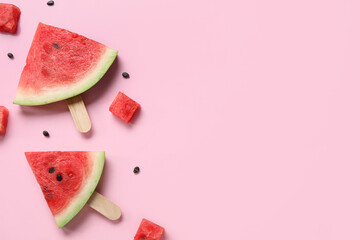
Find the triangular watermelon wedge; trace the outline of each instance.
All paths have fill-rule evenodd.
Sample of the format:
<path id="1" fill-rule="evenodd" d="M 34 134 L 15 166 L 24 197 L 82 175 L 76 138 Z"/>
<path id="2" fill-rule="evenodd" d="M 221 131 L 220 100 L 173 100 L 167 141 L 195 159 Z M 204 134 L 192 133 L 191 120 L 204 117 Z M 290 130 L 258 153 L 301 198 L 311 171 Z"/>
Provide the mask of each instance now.
<path id="1" fill-rule="evenodd" d="M 26 60 L 26 64 L 21 75 L 14 101 L 15 104 L 24 105 L 41 105 L 67 99 L 80 94 L 89 89 L 101 79 L 113 62 L 116 57 L 118 51 L 110 48 L 102 44 L 72 32 L 66 30 L 41 23 L 39 23 L 31 46 Z"/>
<path id="2" fill-rule="evenodd" d="M 89 199 L 94 191 L 98 183 L 102 173 L 105 157 L 105 153 L 101 151 L 97 152 L 86 152 L 74 151 L 66 152 L 54 151 L 52 152 L 26 152 L 25 154 L 28 162 L 42 190 L 44 196 L 51 211 L 54 216 L 57 226 L 60 228 L 67 224 L 83 207 Z"/>

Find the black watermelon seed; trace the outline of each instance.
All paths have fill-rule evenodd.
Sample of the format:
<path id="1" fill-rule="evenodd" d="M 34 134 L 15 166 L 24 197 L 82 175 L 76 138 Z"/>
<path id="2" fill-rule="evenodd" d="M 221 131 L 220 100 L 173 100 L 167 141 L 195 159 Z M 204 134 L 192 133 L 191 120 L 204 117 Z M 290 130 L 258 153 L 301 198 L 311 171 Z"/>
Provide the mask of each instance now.
<path id="1" fill-rule="evenodd" d="M 49 6 L 53 6 L 54 5 L 54 1 L 50 0 L 52 1 L 48 1 L 47 4 Z"/>
<path id="2" fill-rule="evenodd" d="M 44 136 L 49 137 L 50 136 L 48 131 L 44 130 L 43 133 Z"/>
<path id="3" fill-rule="evenodd" d="M 140 172 L 140 168 L 137 166 L 136 166 L 133 171 L 135 174 L 136 174 Z"/>
<path id="4" fill-rule="evenodd" d="M 55 168 L 51 167 L 51 169 L 50 167 L 48 171 L 50 172 L 48 173 L 52 173 L 55 172 Z"/>
<path id="5" fill-rule="evenodd" d="M 8 53 L 7 56 L 11 59 L 15 58 L 13 57 L 15 56 L 11 53 Z"/>
<path id="6" fill-rule="evenodd" d="M 59 181 L 62 181 L 63 178 L 61 174 L 57 174 L 56 178 L 58 182 Z"/>
<path id="7" fill-rule="evenodd" d="M 123 72 L 122 75 L 124 78 L 129 78 L 130 77 L 129 73 L 125 72 Z"/>
<path id="8" fill-rule="evenodd" d="M 55 43 L 52 45 L 57 49 L 59 49 L 59 45 Z"/>

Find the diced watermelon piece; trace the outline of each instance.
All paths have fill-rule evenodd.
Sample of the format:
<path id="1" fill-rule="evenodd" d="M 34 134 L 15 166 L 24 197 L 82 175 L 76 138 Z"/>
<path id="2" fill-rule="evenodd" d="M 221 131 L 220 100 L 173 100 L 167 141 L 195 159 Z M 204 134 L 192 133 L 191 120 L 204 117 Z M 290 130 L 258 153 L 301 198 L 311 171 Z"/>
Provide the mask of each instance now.
<path id="1" fill-rule="evenodd" d="M 136 102 L 121 92 L 118 93 L 118 94 L 111 105 L 109 109 L 111 112 L 126 122 L 129 123 L 135 113 L 140 107 L 140 105 Z"/>
<path id="2" fill-rule="evenodd" d="M 160 240 L 164 233 L 165 229 L 162 227 L 144 218 L 141 223 L 135 237 L 134 236 L 134 240 Z"/>
<path id="3" fill-rule="evenodd" d="M 20 9 L 16 6 L 12 4 L 2 3 L 0 3 L 0 32 L 4 32 L 15 33 L 17 29 L 17 26 L 19 18 L 21 13 Z"/>
<path id="4" fill-rule="evenodd" d="M 3 106 L 0 106 L 0 135 L 4 135 L 6 133 L 6 129 L 7 125 L 9 112 L 7 108 Z"/>

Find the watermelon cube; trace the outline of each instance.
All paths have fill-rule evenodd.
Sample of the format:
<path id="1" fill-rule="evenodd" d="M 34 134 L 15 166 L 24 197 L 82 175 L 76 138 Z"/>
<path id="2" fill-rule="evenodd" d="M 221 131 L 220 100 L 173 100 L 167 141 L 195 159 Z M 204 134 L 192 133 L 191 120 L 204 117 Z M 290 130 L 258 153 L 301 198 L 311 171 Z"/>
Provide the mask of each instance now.
<path id="1" fill-rule="evenodd" d="M 118 94 L 111 105 L 109 109 L 110 111 L 121 119 L 128 123 L 129 123 L 135 113 L 140 107 L 140 105 L 136 102 L 121 92 L 118 93 Z"/>
<path id="2" fill-rule="evenodd" d="M 2 3 L 0 3 L 0 32 L 4 32 L 15 33 L 17 29 L 17 26 L 21 11 L 18 7 L 12 4 Z"/>
<path id="3" fill-rule="evenodd" d="M 165 229 L 162 227 L 144 218 L 141 223 L 139 227 L 135 237 L 134 236 L 134 240 L 160 240 L 164 233 Z"/>
<path id="4" fill-rule="evenodd" d="M 7 125 L 9 112 L 7 108 L 3 106 L 0 106 L 0 135 L 4 135 L 6 133 L 6 129 Z"/>

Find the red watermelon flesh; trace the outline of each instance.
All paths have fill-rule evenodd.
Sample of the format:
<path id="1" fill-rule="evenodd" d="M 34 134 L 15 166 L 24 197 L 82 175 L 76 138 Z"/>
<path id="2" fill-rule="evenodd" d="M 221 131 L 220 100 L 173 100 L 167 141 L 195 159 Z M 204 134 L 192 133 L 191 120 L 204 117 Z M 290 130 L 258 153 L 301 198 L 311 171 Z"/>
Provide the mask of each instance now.
<path id="1" fill-rule="evenodd" d="M 136 234 L 134 238 L 134 240 L 160 240 L 164 233 L 165 229 L 162 227 L 144 218 L 141 223 Z"/>
<path id="2" fill-rule="evenodd" d="M 20 9 L 16 6 L 12 4 L 0 3 L 0 32 L 4 32 L 15 33 L 17 29 L 17 26 L 19 18 L 21 13 Z"/>
<path id="3" fill-rule="evenodd" d="M 104 152 L 63 152 L 56 151 L 52 152 L 26 152 L 25 154 L 29 164 L 41 188 L 48 205 L 59 227 L 63 226 L 75 216 L 81 209 L 90 197 L 94 190 L 100 178 L 104 162 Z"/>
<path id="4" fill-rule="evenodd" d="M 8 118 L 9 112 L 7 108 L 3 106 L 0 106 L 0 135 L 4 135 L 6 132 L 7 124 L 8 122 Z"/>
<path id="5" fill-rule="evenodd" d="M 70 31 L 41 23 L 39 23 L 31 46 L 26 60 L 26 64 L 21 75 L 14 103 L 21 105 L 40 105 L 66 99 L 77 95 L 87 90 L 100 80 L 112 63 L 117 55 L 117 51 L 109 48 L 102 44 Z"/>
<path id="6" fill-rule="evenodd" d="M 136 102 L 121 92 L 118 93 L 118 94 L 111 105 L 109 109 L 110 111 L 121 119 L 128 123 L 130 122 L 132 118 L 135 113 L 140 107 L 140 105 Z"/>

